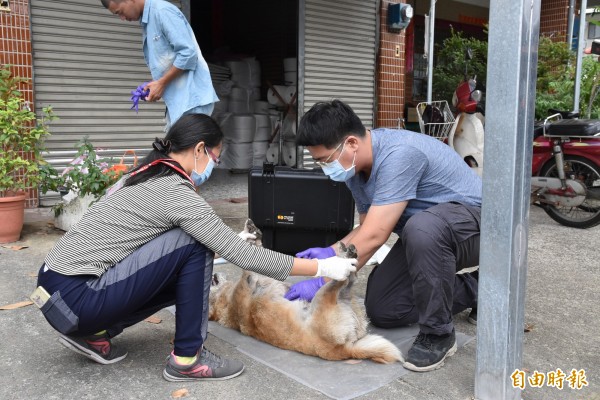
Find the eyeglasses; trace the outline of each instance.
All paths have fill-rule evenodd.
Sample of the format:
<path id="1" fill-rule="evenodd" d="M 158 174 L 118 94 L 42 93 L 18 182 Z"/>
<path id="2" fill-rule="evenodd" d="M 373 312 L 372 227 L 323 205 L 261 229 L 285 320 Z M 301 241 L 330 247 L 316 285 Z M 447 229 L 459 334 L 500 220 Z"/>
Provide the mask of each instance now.
<path id="1" fill-rule="evenodd" d="M 220 165 L 221 161 L 220 158 L 216 157 L 212 151 L 211 148 L 207 147 L 205 147 L 207 151 L 207 153 L 212 159 L 216 165 Z"/>
<path id="2" fill-rule="evenodd" d="M 326 166 L 329 164 L 329 161 L 332 156 L 336 153 L 345 142 L 345 140 L 339 144 L 334 150 L 327 158 L 325 161 L 315 161 L 315 165 L 316 164 L 321 167 Z"/>

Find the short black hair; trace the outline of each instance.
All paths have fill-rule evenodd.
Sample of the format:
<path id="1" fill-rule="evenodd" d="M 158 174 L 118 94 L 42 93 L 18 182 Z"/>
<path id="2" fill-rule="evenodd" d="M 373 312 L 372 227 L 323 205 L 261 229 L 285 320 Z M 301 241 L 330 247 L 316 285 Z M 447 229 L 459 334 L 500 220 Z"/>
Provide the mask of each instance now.
<path id="1" fill-rule="evenodd" d="M 115 4 L 119 4 L 125 0 L 100 0 L 103 6 L 107 9 L 108 9 L 111 2 L 114 2 Z"/>
<path id="2" fill-rule="evenodd" d="M 313 146 L 322 145 L 329 149 L 335 147 L 344 140 L 344 138 L 352 134 L 364 138 L 366 129 L 359 118 L 350 106 L 339 100 L 336 99 L 328 102 L 319 102 L 313 105 L 307 113 L 302 117 L 300 121 L 296 138 L 296 144 L 300 146 Z"/>

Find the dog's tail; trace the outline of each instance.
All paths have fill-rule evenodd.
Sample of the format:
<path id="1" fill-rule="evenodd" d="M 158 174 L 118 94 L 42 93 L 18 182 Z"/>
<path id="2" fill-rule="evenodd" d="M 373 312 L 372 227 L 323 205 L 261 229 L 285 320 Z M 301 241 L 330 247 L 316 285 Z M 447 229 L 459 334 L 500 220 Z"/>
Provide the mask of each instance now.
<path id="1" fill-rule="evenodd" d="M 369 334 L 353 343 L 348 345 L 349 350 L 352 358 L 357 359 L 370 359 L 379 363 L 392 363 L 398 361 L 404 362 L 403 356 L 398 348 L 388 340 L 379 335 Z"/>

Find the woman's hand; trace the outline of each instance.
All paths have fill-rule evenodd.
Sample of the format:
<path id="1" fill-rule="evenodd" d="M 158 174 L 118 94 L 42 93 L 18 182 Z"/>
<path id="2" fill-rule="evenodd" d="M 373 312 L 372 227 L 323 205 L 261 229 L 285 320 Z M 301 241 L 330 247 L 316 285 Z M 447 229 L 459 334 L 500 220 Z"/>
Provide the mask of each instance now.
<path id="1" fill-rule="evenodd" d="M 256 235 L 245 231 L 241 231 L 238 235 L 241 239 L 251 244 L 255 244 L 257 238 Z"/>
<path id="2" fill-rule="evenodd" d="M 317 260 L 318 266 L 318 270 L 315 276 L 320 276 L 330 278 L 334 280 L 346 280 L 351 272 L 356 272 L 356 267 L 357 259 L 344 258 L 335 256 L 329 258 Z"/>

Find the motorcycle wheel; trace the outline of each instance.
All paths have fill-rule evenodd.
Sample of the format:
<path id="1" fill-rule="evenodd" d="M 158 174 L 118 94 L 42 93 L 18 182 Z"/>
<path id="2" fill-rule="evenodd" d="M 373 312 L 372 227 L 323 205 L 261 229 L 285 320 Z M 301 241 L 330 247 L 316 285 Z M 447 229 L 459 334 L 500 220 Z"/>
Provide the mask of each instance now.
<path id="1" fill-rule="evenodd" d="M 596 198 L 591 200 L 588 196 L 582 204 L 576 207 L 545 205 L 544 208 L 546 213 L 555 221 L 565 226 L 583 229 L 592 227 L 600 224 L 600 201 Z M 565 156 L 564 160 L 566 177 L 572 179 L 576 179 L 584 183 L 588 190 L 600 191 L 600 167 L 591 161 L 582 157 L 574 156 Z M 552 159 L 541 169 L 540 176 L 551 177 L 558 177 L 555 160 Z"/>

